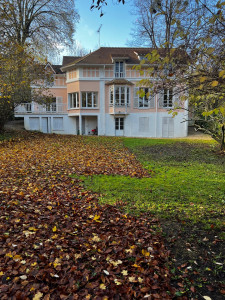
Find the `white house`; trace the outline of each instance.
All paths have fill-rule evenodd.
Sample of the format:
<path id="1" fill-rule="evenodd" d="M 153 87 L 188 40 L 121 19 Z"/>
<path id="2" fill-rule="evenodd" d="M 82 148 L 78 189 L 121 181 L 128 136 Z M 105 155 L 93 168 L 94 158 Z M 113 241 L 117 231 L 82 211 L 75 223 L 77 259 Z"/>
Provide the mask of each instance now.
<path id="1" fill-rule="evenodd" d="M 147 48 L 126 48 L 102 47 L 97 50 L 83 57 L 64 57 L 62 66 L 49 65 L 52 69 L 54 76 L 54 84 L 50 89 L 55 98 L 55 102 L 50 105 L 39 105 L 36 103 L 25 103 L 19 106 L 15 112 L 15 117 L 24 117 L 24 125 L 26 130 L 37 130 L 47 133 L 75 134 L 82 134 L 87 135 L 95 133 L 99 135 L 111 136 L 144 137 L 155 137 L 159 138 L 164 137 L 187 137 L 188 123 L 183 121 L 187 118 L 187 111 L 188 105 L 187 101 L 182 102 L 183 109 L 179 109 L 176 116 L 173 117 L 167 112 L 173 108 L 175 103 L 180 103 L 180 95 L 174 93 L 174 90 L 163 90 L 158 94 L 153 96 L 149 96 L 149 88 L 143 87 L 145 94 L 142 98 L 137 93 L 138 89 L 137 84 L 141 79 L 148 77 L 147 70 L 147 65 L 143 70 L 143 75 L 133 67 L 138 65 L 145 55 L 153 49 Z"/>

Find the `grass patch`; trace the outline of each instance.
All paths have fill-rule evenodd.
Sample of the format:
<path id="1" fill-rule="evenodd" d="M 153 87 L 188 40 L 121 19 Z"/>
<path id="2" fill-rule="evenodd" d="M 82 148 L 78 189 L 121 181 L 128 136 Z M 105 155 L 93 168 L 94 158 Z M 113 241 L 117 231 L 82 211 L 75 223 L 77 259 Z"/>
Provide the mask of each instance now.
<path id="1" fill-rule="evenodd" d="M 224 233 L 225 177 L 225 156 L 219 153 L 219 146 L 212 140 L 180 140 L 123 138 L 124 145 L 132 152 L 147 170 L 151 171 L 151 178 L 133 178 L 126 176 L 110 176 L 104 175 L 82 176 L 84 187 L 100 194 L 100 203 L 107 203 L 114 204 L 118 201 L 124 202 L 126 212 L 137 214 L 148 211 L 159 217 L 166 245 L 170 252 L 170 259 L 168 263 L 168 267 L 173 275 L 172 284 L 178 289 L 182 285 L 188 299 L 203 299 L 201 295 L 206 295 L 213 299 L 223 300 L 224 296 L 224 242 L 225 238 Z M 194 298 L 191 289 L 196 291 Z"/>
<path id="2" fill-rule="evenodd" d="M 100 202 L 113 204 L 120 200 L 126 203 L 126 212 L 132 212 L 136 214 L 149 210 L 160 218 L 175 219 L 179 221 L 202 225 L 206 228 L 222 228 L 224 224 L 223 213 L 225 201 L 225 182 L 224 178 L 225 164 L 225 158 L 217 155 L 217 144 L 213 141 L 168 140 L 124 138 L 124 143 L 137 157 L 142 163 L 146 169 L 153 171 L 151 178 L 133 178 L 122 176 L 118 176 L 96 175 L 87 177 L 83 176 L 84 183 L 85 187 L 101 194 Z"/>

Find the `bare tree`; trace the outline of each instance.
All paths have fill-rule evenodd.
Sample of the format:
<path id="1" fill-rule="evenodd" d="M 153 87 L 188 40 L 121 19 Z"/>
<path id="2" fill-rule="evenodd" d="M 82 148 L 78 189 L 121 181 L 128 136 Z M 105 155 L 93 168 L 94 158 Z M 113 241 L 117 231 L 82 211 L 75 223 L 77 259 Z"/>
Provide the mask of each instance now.
<path id="1" fill-rule="evenodd" d="M 61 0 L 0 0 L 0 31 L 5 39 L 15 42 L 21 46 L 27 44 L 39 50 L 44 48 L 44 50 L 53 49 L 57 48 L 57 44 L 71 45 L 73 41 L 73 35 L 75 31 L 75 23 L 79 20 L 79 16 L 75 9 L 74 0 L 69 0 L 65 1 Z"/>
<path id="2" fill-rule="evenodd" d="M 133 44 L 138 46 L 142 45 L 157 48 L 161 47 L 170 49 L 180 47 L 187 49 L 190 44 L 193 48 L 193 43 L 196 43 L 196 38 L 200 31 L 204 29 L 204 22 L 202 22 L 202 27 L 196 25 L 200 17 L 203 17 L 203 12 L 199 10 L 206 10 L 203 5 L 198 4 L 194 1 L 168 0 L 134 0 L 134 7 L 133 14 L 137 17 L 132 33 L 134 39 Z"/>

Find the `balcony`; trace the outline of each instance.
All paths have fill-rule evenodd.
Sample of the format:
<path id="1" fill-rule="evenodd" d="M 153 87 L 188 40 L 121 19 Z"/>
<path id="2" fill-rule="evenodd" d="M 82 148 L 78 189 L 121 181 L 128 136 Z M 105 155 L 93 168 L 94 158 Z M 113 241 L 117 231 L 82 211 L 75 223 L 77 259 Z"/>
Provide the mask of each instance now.
<path id="1" fill-rule="evenodd" d="M 20 115 L 33 114 L 54 114 L 67 113 L 67 109 L 66 104 L 58 104 L 54 103 L 50 104 L 46 104 L 28 103 L 23 103 L 21 104 L 15 108 L 15 114 L 16 116 Z"/>

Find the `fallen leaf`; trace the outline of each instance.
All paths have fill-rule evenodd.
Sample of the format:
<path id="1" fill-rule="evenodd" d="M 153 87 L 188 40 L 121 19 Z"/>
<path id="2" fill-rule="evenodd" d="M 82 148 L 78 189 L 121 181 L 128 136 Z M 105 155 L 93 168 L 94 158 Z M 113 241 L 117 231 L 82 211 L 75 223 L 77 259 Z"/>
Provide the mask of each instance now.
<path id="1" fill-rule="evenodd" d="M 40 300 L 43 295 L 43 293 L 39 292 L 36 294 L 35 295 L 33 298 L 33 300 Z"/>
<path id="2" fill-rule="evenodd" d="M 106 288 L 105 284 L 100 284 L 100 287 L 99 285 L 100 289 L 105 290 Z"/>

